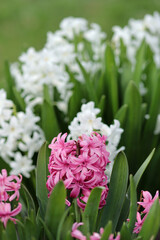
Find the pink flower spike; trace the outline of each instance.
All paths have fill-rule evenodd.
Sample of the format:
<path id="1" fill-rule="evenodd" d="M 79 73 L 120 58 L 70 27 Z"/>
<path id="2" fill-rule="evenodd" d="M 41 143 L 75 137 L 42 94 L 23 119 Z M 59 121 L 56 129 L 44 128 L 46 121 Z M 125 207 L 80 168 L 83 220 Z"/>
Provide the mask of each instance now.
<path id="1" fill-rule="evenodd" d="M 84 224 L 81 222 L 79 223 L 75 222 L 72 227 L 72 229 L 71 236 L 77 239 L 82 240 L 87 240 L 87 239 L 82 233 L 80 230 L 77 230 L 78 227 Z"/>
<path id="2" fill-rule="evenodd" d="M 10 220 L 14 222 L 15 225 L 16 223 L 16 219 L 14 218 L 11 217 L 14 216 L 15 216 L 20 213 L 20 212 L 22 208 L 21 202 L 20 204 L 19 202 L 17 208 L 15 208 L 12 212 L 11 209 L 11 205 L 10 203 L 6 203 L 0 202 L 0 216 L 1 222 L 3 222 L 5 229 L 8 221 L 9 220 Z"/>
<path id="3" fill-rule="evenodd" d="M 94 232 L 92 236 L 90 236 L 90 240 L 100 240 L 104 231 L 104 229 L 102 228 L 100 228 L 100 234 L 95 232 Z"/>
<path id="4" fill-rule="evenodd" d="M 135 223 L 135 227 L 133 231 L 133 233 L 139 233 L 141 229 L 145 219 L 147 215 L 144 217 L 142 218 L 144 219 L 141 219 L 141 215 L 138 211 L 137 213 L 137 222 Z"/>
<path id="5" fill-rule="evenodd" d="M 151 196 L 150 192 L 146 191 L 142 191 L 143 198 L 143 202 L 138 202 L 138 204 L 142 206 L 144 209 L 143 213 L 148 213 L 151 207 L 154 202 L 159 196 L 159 191 L 156 191 L 156 193 L 153 199 L 152 198 L 152 194 Z"/>
<path id="6" fill-rule="evenodd" d="M 22 177 L 23 176 L 19 175 L 20 177 L 14 175 L 8 176 L 7 177 L 7 173 L 6 169 L 2 169 L 2 174 L 0 174 L 0 201 L 7 201 L 9 198 L 9 201 L 11 201 L 15 198 L 17 197 L 16 201 L 17 200 L 19 199 L 19 190 L 21 185 Z M 14 192 L 10 197 L 8 193 L 8 192 Z"/>
<path id="7" fill-rule="evenodd" d="M 116 238 L 114 238 L 114 234 L 110 234 L 110 235 L 108 240 L 120 240 L 120 234 L 117 235 Z"/>
<path id="8" fill-rule="evenodd" d="M 63 180 L 66 189 L 69 189 L 71 198 L 77 198 L 78 204 L 83 210 L 88 200 L 89 195 L 92 189 L 98 186 L 104 187 L 104 189 L 101 196 L 101 200 L 99 208 L 101 208 L 105 205 L 105 201 L 108 193 L 107 178 L 105 173 L 106 167 L 109 161 L 108 156 L 110 155 L 106 150 L 106 144 L 105 146 L 106 137 L 101 135 L 97 133 L 93 133 L 89 136 L 83 134 L 77 141 L 71 140 L 67 141 L 67 133 L 63 134 L 60 133 L 57 137 L 52 140 L 52 142 L 49 146 L 51 149 L 51 155 L 50 155 L 48 167 L 50 175 L 49 174 L 48 179 L 46 185 L 49 191 L 49 197 L 52 190 L 55 186 L 58 181 Z"/>

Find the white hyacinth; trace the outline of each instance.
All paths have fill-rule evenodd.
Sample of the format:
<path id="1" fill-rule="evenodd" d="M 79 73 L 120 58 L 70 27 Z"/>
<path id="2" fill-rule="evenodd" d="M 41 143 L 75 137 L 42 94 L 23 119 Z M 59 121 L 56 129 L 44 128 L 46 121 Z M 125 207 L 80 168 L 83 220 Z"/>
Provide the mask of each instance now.
<path id="1" fill-rule="evenodd" d="M 107 143 L 106 148 L 107 150 L 110 154 L 109 158 L 110 162 L 107 166 L 106 171 L 107 176 L 110 178 L 114 161 L 114 160 L 116 156 L 119 151 L 124 150 L 124 147 L 117 149 L 118 145 L 120 141 L 121 135 L 123 133 L 123 129 L 121 127 L 120 129 L 120 124 L 118 120 L 114 120 L 113 124 L 109 126 L 103 123 L 101 117 L 97 117 L 97 113 L 98 115 L 100 113 L 100 109 L 94 107 L 94 102 L 91 101 L 86 104 L 81 105 L 81 112 L 77 113 L 77 115 L 73 120 L 68 127 L 70 131 L 69 136 L 68 134 L 69 139 L 73 139 L 75 140 L 80 136 L 83 134 L 87 134 L 88 135 L 92 133 L 90 132 L 97 131 L 103 135 L 107 135 Z"/>
<path id="2" fill-rule="evenodd" d="M 67 112 L 68 102 L 71 95 L 73 84 L 70 83 L 70 78 L 66 68 L 67 65 L 78 81 L 84 81 L 83 75 L 76 60 L 78 58 L 86 71 L 92 75 L 99 69 L 103 67 L 100 63 L 104 54 L 106 34 L 102 32 L 100 26 L 96 24 L 89 24 L 86 19 L 80 18 L 68 17 L 60 22 L 60 29 L 54 33 L 50 32 L 47 35 L 47 41 L 43 49 L 37 51 L 33 48 L 29 48 L 26 53 L 23 53 L 19 58 L 19 62 L 15 63 L 11 65 L 11 73 L 15 80 L 16 86 L 24 98 L 27 105 L 33 108 L 36 104 L 41 104 L 43 100 L 43 85 L 47 84 L 51 90 L 50 94 L 53 101 L 54 99 L 52 88 L 56 88 L 60 96 L 59 102 L 55 103 L 62 112 Z M 87 47 L 89 44 L 89 52 Z"/>
<path id="3" fill-rule="evenodd" d="M 127 55 L 128 58 L 132 64 L 134 66 L 136 62 L 136 54 L 137 50 L 140 46 L 143 40 L 147 41 L 146 42 L 150 47 L 153 52 L 154 56 L 154 60 L 157 67 L 160 68 L 160 15 L 157 11 L 152 15 L 146 14 L 142 20 L 129 19 L 128 25 L 123 28 L 122 28 L 118 26 L 114 26 L 113 29 L 114 35 L 113 33 L 112 41 L 115 45 L 115 52 L 117 56 L 116 60 L 119 61 L 120 47 L 120 39 L 122 39 L 126 47 Z"/>
<path id="4" fill-rule="evenodd" d="M 9 164 L 12 169 L 10 173 L 16 174 L 20 173 L 27 177 L 31 176 L 30 175 L 30 171 L 34 168 L 32 158 L 34 153 L 38 151 L 44 141 L 44 135 L 42 130 L 36 123 L 41 119 L 34 115 L 30 108 L 26 108 L 26 112 L 17 112 L 15 111 L 13 102 L 11 100 L 7 100 L 5 90 L 1 89 L 0 92 L 0 120 L 1 118 L 0 125 L 0 156 L 3 160 Z"/>

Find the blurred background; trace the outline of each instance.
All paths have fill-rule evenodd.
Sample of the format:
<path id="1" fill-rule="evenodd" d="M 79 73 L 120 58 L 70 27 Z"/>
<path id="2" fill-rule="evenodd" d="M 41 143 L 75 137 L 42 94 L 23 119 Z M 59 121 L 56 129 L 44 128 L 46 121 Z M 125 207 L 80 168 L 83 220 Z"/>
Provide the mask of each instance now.
<path id="1" fill-rule="evenodd" d="M 101 25 L 103 31 L 107 32 L 108 38 L 110 38 L 112 34 L 112 26 L 116 25 L 125 26 L 130 18 L 141 19 L 147 13 L 151 14 L 155 11 L 160 11 L 160 0 L 86 0 L 1 0 L 0 9 L 0 87 L 4 78 L 4 61 L 7 60 L 11 62 L 17 61 L 18 56 L 29 47 L 33 45 L 37 50 L 42 48 L 46 40 L 46 33 L 49 31 L 54 31 L 58 29 L 60 21 L 64 18 L 70 16 L 81 17 L 86 18 L 90 23 L 95 22 Z"/>

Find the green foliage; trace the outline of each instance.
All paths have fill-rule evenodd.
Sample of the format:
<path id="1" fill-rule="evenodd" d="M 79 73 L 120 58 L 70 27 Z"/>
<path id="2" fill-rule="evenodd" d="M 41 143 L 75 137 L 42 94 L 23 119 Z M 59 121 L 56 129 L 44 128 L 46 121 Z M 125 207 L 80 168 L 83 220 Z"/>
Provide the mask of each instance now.
<path id="1" fill-rule="evenodd" d="M 109 191 L 107 198 L 106 204 L 104 207 L 101 220 L 101 226 L 105 227 L 104 226 L 109 222 L 107 221 L 112 221 L 112 230 L 115 231 L 118 221 L 120 214 L 121 209 L 123 205 L 123 202 L 125 198 L 127 186 L 128 178 L 128 165 L 127 160 L 123 152 L 119 153 L 115 160 L 115 161 L 112 172 L 110 184 Z"/>
<path id="2" fill-rule="evenodd" d="M 69 101 L 67 114 L 62 114 L 56 107 L 59 97 L 54 88 L 54 98 L 51 97 L 49 86 L 44 85 L 43 92 L 43 102 L 39 109 L 35 109 L 35 113 L 41 116 L 41 120 L 40 124 L 45 134 L 46 140 L 50 142 L 58 133 L 63 131 L 72 120 L 80 109 L 83 98 L 87 101 L 94 101 L 97 107 L 101 109 L 100 117 L 108 124 L 112 123 L 114 119 L 118 119 L 124 130 L 120 144 L 125 146 L 125 154 L 121 152 L 116 156 L 109 186 L 109 192 L 106 200 L 106 204 L 100 211 L 99 206 L 102 192 L 102 188 L 98 187 L 92 190 L 84 211 L 81 211 L 77 205 L 77 199 L 72 200 L 70 208 L 65 206 L 65 201 L 68 194 L 62 181 L 58 182 L 51 193 L 49 199 L 46 186 L 48 157 L 47 143 L 44 143 L 39 152 L 37 161 L 36 176 L 36 193 L 34 197 L 23 183 L 20 193 L 20 200 L 22 204 L 22 210 L 18 217 L 16 227 L 10 220 L 7 224 L 6 230 L 0 222 L 0 239 L 5 240 L 11 239 L 26 240 L 64 240 L 72 239 L 71 234 L 73 222 L 82 222 L 85 224 L 79 228 L 89 239 L 90 235 L 104 227 L 104 232 L 101 238 L 103 240 L 107 240 L 112 232 L 116 236 L 120 231 L 121 240 L 140 239 L 155 239 L 160 227 L 160 205 L 157 199 L 153 205 L 147 217 L 139 234 L 135 235 L 133 232 L 136 220 L 137 206 L 137 194 L 139 181 L 146 188 L 146 183 L 152 188 L 159 187 L 159 181 L 158 179 L 152 187 L 150 183 L 159 175 L 154 173 L 159 171 L 158 165 L 160 157 L 160 149 L 153 149 L 159 146 L 159 136 L 154 136 L 154 132 L 157 118 L 160 110 L 159 98 L 160 86 L 160 71 L 155 65 L 153 59 L 153 54 L 144 40 L 136 53 L 136 64 L 134 68 L 127 58 L 126 47 L 121 40 L 120 47 L 120 59 L 119 66 L 115 61 L 115 57 L 114 46 L 108 42 L 104 55 L 104 60 L 102 70 L 98 72 L 93 76 L 87 72 L 78 58 L 76 60 L 84 78 L 84 82 L 79 82 L 69 68 L 66 65 L 66 70 L 70 77 L 70 81 L 73 85 L 72 91 L 72 95 Z M 5 62 L 6 80 L 6 86 L 7 96 L 14 101 L 16 109 L 25 111 L 26 106 L 20 92 L 16 89 L 14 80 L 10 72 L 9 63 Z M 148 90 L 145 96 L 141 96 L 139 88 L 139 83 L 144 83 Z M 146 181 L 142 177 L 153 156 L 156 151 L 150 170 L 146 174 Z M 88 55 L 92 58 L 90 46 L 85 42 Z M 128 164 L 131 173 L 135 176 L 130 175 L 130 184 L 128 187 Z M 75 49 L 77 46 L 78 38 L 75 41 Z M 150 118 L 146 120 L 146 114 L 149 114 Z M 1 163 L 1 167 L 6 167 L 4 163 Z M 143 82 L 143 75 L 147 77 Z"/>
<path id="3" fill-rule="evenodd" d="M 46 207 L 45 221 L 48 228 L 53 235 L 53 237 L 56 237 L 59 224 L 60 224 L 60 221 L 64 213 L 65 209 L 65 203 L 66 193 L 64 185 L 62 181 L 61 181 L 57 183 L 57 184 L 54 188 L 52 192 L 48 201 L 47 208 Z"/>
<path id="4" fill-rule="evenodd" d="M 44 216 L 46 210 L 47 196 L 46 179 L 47 179 L 46 172 L 46 143 L 44 143 L 41 148 L 39 152 L 37 162 L 36 179 L 36 194 L 40 207 L 40 211 L 42 216 Z"/>
<path id="5" fill-rule="evenodd" d="M 84 219 L 84 224 L 88 225 L 88 228 L 89 226 L 88 232 L 93 233 L 95 230 L 96 226 L 96 222 L 98 214 L 99 203 L 101 198 L 102 188 L 98 187 L 100 188 L 97 187 L 92 190 L 86 205 L 84 212 L 82 214 L 82 220 Z M 88 220 L 88 224 L 86 222 L 85 224 L 86 219 Z"/>
<path id="6" fill-rule="evenodd" d="M 113 49 L 108 45 L 107 44 L 105 55 L 105 66 L 106 78 L 107 96 L 107 101 L 109 106 L 112 106 L 111 110 L 111 114 L 112 118 L 113 119 L 117 111 L 119 106 L 118 101 L 118 87 L 117 72 L 117 68 L 115 63 L 115 59 Z"/>
<path id="7" fill-rule="evenodd" d="M 148 215 L 145 221 L 139 234 L 139 236 L 143 238 L 144 239 L 148 240 L 151 239 L 155 239 L 156 236 L 160 227 L 160 208 L 159 199 L 156 199 L 150 210 Z"/>
<path id="8" fill-rule="evenodd" d="M 60 131 L 59 132 L 59 128 L 57 118 L 55 112 L 54 107 L 50 98 L 49 90 L 47 85 L 44 85 L 44 100 L 42 105 L 41 114 L 42 128 L 45 134 L 46 140 L 50 142 L 53 138 L 55 136 L 57 136 Z"/>

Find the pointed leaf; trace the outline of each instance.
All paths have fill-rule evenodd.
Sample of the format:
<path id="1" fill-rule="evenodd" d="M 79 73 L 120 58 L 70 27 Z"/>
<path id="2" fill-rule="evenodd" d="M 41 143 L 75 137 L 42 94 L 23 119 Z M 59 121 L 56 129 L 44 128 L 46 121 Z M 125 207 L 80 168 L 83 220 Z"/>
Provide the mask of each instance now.
<path id="1" fill-rule="evenodd" d="M 13 92 L 16 102 L 20 107 L 20 110 L 25 112 L 25 108 L 26 108 L 24 99 L 22 98 L 16 87 L 13 87 Z"/>
<path id="2" fill-rule="evenodd" d="M 109 220 L 111 220 L 113 224 L 112 229 L 114 233 L 114 231 L 115 229 L 118 221 L 125 197 L 126 193 L 128 178 L 128 165 L 126 157 L 124 153 L 122 152 L 120 152 L 117 156 L 115 161 L 114 164 L 112 172 L 110 184 L 109 191 L 107 198 L 105 207 L 104 207 L 102 215 L 101 224 L 102 227 L 106 225 Z"/>
<path id="3" fill-rule="evenodd" d="M 86 205 L 83 215 L 87 217 L 88 217 L 89 221 L 89 225 L 90 233 L 93 233 L 95 230 L 97 218 L 99 206 L 100 201 L 101 197 L 102 189 L 103 188 L 97 187 L 92 190 Z"/>
<path id="4" fill-rule="evenodd" d="M 64 225 L 65 219 L 66 219 L 70 209 L 68 208 L 64 213 L 59 224 L 57 232 L 56 240 L 60 240 L 61 239 L 61 235 L 64 230 L 63 227 L 63 223 Z"/>
<path id="5" fill-rule="evenodd" d="M 16 235 L 16 231 L 15 224 L 13 222 L 9 221 L 7 223 L 6 231 L 7 239 L 10 240 L 8 239 L 16 240 L 17 239 Z"/>
<path id="6" fill-rule="evenodd" d="M 151 160 L 155 151 L 155 149 L 153 149 L 149 156 L 147 158 L 138 170 L 134 176 L 134 178 L 136 189 L 137 187 L 139 182 L 143 174 Z"/>
<path id="7" fill-rule="evenodd" d="M 89 98 L 90 102 L 92 99 L 97 105 L 98 103 L 98 101 L 95 89 L 93 83 L 90 78 L 90 76 L 86 71 L 82 64 L 81 63 L 78 58 L 76 60 L 80 68 L 82 73 L 85 80 L 85 84 L 86 88 Z"/>
<path id="8" fill-rule="evenodd" d="M 120 239 L 123 240 L 132 240 L 130 232 L 126 224 L 127 223 L 123 223 L 123 224 L 120 234 Z"/>
<path id="9" fill-rule="evenodd" d="M 105 56 L 106 64 L 106 69 L 107 85 L 107 93 L 109 98 L 109 102 L 108 105 L 110 104 L 112 107 L 112 114 L 114 117 L 118 109 L 118 91 L 117 74 L 117 70 L 115 62 L 115 58 L 113 50 L 109 45 L 108 43 L 106 50 Z"/>
<path id="10" fill-rule="evenodd" d="M 46 209 L 47 199 L 48 199 L 47 194 L 48 196 L 46 185 L 46 143 L 44 143 L 41 148 L 38 155 L 37 163 L 36 180 L 36 194 L 40 207 L 41 214 L 43 217 Z"/>
<path id="11" fill-rule="evenodd" d="M 125 124 L 124 132 L 123 137 L 125 141 L 124 144 L 126 148 L 126 153 L 129 163 L 130 170 L 131 172 L 135 172 L 136 171 L 136 167 L 135 160 L 137 156 L 135 155 L 139 153 L 138 152 L 140 146 L 139 141 L 140 143 L 141 125 L 141 97 L 138 89 L 133 81 L 129 81 L 131 82 L 129 83 L 125 93 L 124 103 L 128 105 L 128 109 L 127 116 Z"/>
<path id="12" fill-rule="evenodd" d="M 103 117 L 103 114 L 105 110 L 105 106 L 106 96 L 104 95 L 102 95 L 99 102 L 98 107 L 101 111 L 100 112 L 98 115 L 98 116 Z"/>
<path id="13" fill-rule="evenodd" d="M 52 191 L 52 192 L 48 201 L 45 218 L 46 225 L 47 225 L 49 229 L 52 233 L 54 237 L 56 237 L 58 229 L 59 224 L 63 215 L 65 211 L 65 204 L 66 192 L 64 184 L 62 181 L 59 181 L 56 185 Z"/>
<path id="14" fill-rule="evenodd" d="M 146 44 L 144 40 L 143 40 L 141 45 L 138 50 L 136 56 L 136 64 L 133 76 L 133 79 L 137 85 L 138 87 L 139 85 L 139 83 L 141 79 L 141 76 L 142 72 L 145 59 Z"/>
<path id="15" fill-rule="evenodd" d="M 130 196 L 129 198 L 130 192 L 130 185 L 127 190 L 127 194 L 125 200 L 123 204 L 123 206 L 120 216 L 118 223 L 118 230 L 121 229 L 123 221 L 124 222 L 128 218 L 130 203 Z M 139 182 L 141 178 L 149 163 L 150 162 L 155 150 L 156 149 L 154 149 L 147 158 L 138 170 L 134 176 L 135 177 L 133 177 L 136 189 L 137 189 Z"/>
<path id="16" fill-rule="evenodd" d="M 14 96 L 13 92 L 14 82 L 13 77 L 11 75 L 10 70 L 10 66 L 8 61 L 6 61 L 5 64 L 6 81 L 6 86 L 7 96 L 8 98 L 13 100 L 14 102 Z"/>
<path id="17" fill-rule="evenodd" d="M 156 199 L 151 208 L 147 216 L 147 217 L 144 222 L 141 230 L 139 234 L 142 238 L 146 240 L 155 239 L 156 236 L 160 227 L 160 206 L 159 199 Z"/>
<path id="18" fill-rule="evenodd" d="M 41 116 L 42 124 L 42 128 L 45 134 L 46 139 L 47 139 L 50 143 L 53 138 L 53 137 L 57 136 L 60 131 L 59 132 L 59 127 L 53 105 L 50 99 L 49 93 L 48 86 L 44 85 L 44 100 L 42 106 Z"/>
<path id="19" fill-rule="evenodd" d="M 110 220 L 106 226 L 105 225 L 104 231 L 101 237 L 101 240 L 108 240 L 109 236 L 112 232 L 112 223 Z"/>
<path id="20" fill-rule="evenodd" d="M 124 104 L 118 111 L 115 116 L 115 119 L 119 120 L 121 127 L 123 127 L 124 126 L 127 114 L 128 107 L 127 104 Z"/>
<path id="21" fill-rule="evenodd" d="M 130 175 L 130 207 L 129 218 L 128 216 L 129 220 L 128 228 L 130 232 L 131 233 L 132 233 L 135 225 L 137 210 L 137 203 L 136 188 L 133 177 L 134 176 Z"/>

